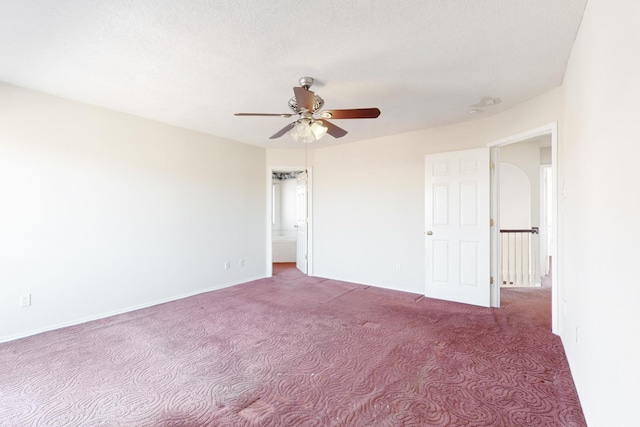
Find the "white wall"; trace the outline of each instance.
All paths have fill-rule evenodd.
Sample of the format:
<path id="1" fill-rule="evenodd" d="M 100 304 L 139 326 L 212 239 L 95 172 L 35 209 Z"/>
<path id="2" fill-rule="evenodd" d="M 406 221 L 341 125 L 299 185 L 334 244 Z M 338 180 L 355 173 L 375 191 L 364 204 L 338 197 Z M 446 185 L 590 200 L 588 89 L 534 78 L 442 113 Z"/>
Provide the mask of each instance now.
<path id="1" fill-rule="evenodd" d="M 639 281 L 640 273 L 640 229 L 639 225 L 640 143 L 638 120 L 640 92 L 640 25 L 640 2 L 625 0 L 590 0 L 569 61 L 564 83 L 564 115 L 559 156 L 561 197 L 560 212 L 560 255 L 563 259 L 561 301 L 566 301 L 566 313 L 561 335 L 589 426 L 629 426 L 638 424 L 638 399 L 640 339 Z"/>
<path id="2" fill-rule="evenodd" d="M 530 180 L 526 173 L 520 168 L 510 163 L 501 162 L 500 166 L 499 191 L 500 195 L 499 200 L 499 227 L 502 229 L 526 229 L 531 228 L 531 185 Z"/>
<path id="3" fill-rule="evenodd" d="M 47 329 L 264 276 L 266 236 L 264 217 L 255 213 L 266 211 L 265 150 L 0 83 L 0 335 L 1 341 Z M 32 294 L 32 307 L 20 308 L 18 302 L 22 294 Z M 231 262 L 231 270 L 223 269 L 226 260 Z M 246 261 L 244 267 L 238 266 L 240 257 Z"/>
<path id="4" fill-rule="evenodd" d="M 497 115 L 465 123 L 348 144 L 309 150 L 308 161 L 313 167 L 313 249 L 314 275 L 424 294 L 424 158 L 425 154 L 482 147 L 490 142 L 556 121 L 561 117 L 561 91 L 558 89 Z M 269 165 L 290 164 L 305 158 L 304 150 L 266 150 Z M 384 111 L 378 120 L 384 126 Z"/>
<path id="5" fill-rule="evenodd" d="M 268 168 L 269 174 L 271 174 L 271 169 L 289 171 L 299 169 L 301 166 L 304 167 L 309 163 L 309 159 L 312 155 L 312 149 L 307 152 L 303 149 L 296 150 L 294 149 L 267 149 L 266 160 Z"/>
<path id="6" fill-rule="evenodd" d="M 541 146 L 539 156 L 540 154 L 540 164 L 543 165 L 551 165 L 552 163 L 552 152 L 551 147 L 542 147 Z"/>
<path id="7" fill-rule="evenodd" d="M 540 165 L 541 163 L 539 142 L 538 138 L 531 141 L 525 141 L 507 145 L 500 148 L 500 161 L 512 164 L 518 167 L 526 174 L 530 185 L 529 199 L 530 215 L 530 221 L 529 226 L 539 227 L 540 223 L 539 219 L 540 215 Z M 512 228 L 504 225 L 501 217 L 501 228 Z"/>

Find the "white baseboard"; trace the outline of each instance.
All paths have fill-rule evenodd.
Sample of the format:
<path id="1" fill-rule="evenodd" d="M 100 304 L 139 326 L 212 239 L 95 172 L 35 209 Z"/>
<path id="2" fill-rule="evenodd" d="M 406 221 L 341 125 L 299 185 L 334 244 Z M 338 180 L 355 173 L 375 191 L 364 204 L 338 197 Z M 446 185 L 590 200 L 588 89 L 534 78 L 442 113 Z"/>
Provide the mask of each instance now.
<path id="1" fill-rule="evenodd" d="M 8 342 L 50 331 L 101 319 L 142 309 L 186 298 L 204 293 L 226 288 L 244 283 L 262 279 L 268 277 L 263 275 L 258 277 L 243 279 L 238 281 L 222 284 L 199 290 L 175 296 L 153 301 L 146 303 L 96 315 L 78 319 L 71 321 L 53 325 L 9 336 L 0 337 L 0 343 Z"/>

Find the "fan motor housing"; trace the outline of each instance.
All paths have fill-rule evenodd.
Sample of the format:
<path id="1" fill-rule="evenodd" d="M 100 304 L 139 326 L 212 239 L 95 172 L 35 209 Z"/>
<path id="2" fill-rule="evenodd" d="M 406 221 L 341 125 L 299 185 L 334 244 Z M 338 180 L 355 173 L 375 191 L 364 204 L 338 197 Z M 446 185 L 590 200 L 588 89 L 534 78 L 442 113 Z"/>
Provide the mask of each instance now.
<path id="1" fill-rule="evenodd" d="M 310 112 L 314 113 L 318 111 L 322 108 L 324 104 L 324 100 L 319 96 L 315 94 L 314 93 L 313 110 Z M 297 101 L 295 96 L 289 100 L 288 104 L 292 111 L 293 111 L 298 114 L 302 111 L 300 109 L 298 106 Z"/>

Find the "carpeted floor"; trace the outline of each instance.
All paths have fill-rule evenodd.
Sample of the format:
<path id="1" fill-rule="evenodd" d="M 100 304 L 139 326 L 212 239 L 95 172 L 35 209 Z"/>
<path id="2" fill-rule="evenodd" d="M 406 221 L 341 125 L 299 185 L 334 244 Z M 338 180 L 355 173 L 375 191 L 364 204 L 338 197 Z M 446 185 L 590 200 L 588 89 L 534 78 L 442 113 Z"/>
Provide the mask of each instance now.
<path id="1" fill-rule="evenodd" d="M 584 420 L 560 340 L 550 332 L 550 288 L 507 289 L 502 292 L 502 309 L 487 309 L 428 299 L 418 295 L 305 276 L 287 266 L 276 266 L 273 277 L 0 345 L 0 426 L 554 426 L 585 426 Z"/>

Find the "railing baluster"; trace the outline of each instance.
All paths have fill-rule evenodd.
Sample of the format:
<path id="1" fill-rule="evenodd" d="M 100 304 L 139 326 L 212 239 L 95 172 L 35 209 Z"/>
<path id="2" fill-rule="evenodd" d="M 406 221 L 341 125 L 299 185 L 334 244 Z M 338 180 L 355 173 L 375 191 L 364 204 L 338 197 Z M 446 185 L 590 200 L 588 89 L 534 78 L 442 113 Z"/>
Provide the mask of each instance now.
<path id="1" fill-rule="evenodd" d="M 500 229 L 500 260 L 502 265 L 501 272 L 503 284 L 507 285 L 522 286 L 538 285 L 538 247 L 537 242 L 538 228 L 534 227 L 530 229 Z"/>
<path id="2" fill-rule="evenodd" d="M 519 283 L 522 284 L 524 283 L 524 270 L 525 256 L 524 258 L 525 253 L 524 246 L 525 236 L 523 233 L 519 233 L 520 247 L 520 279 Z"/>
<path id="3" fill-rule="evenodd" d="M 511 278 L 511 234 L 507 234 L 507 281 L 507 285 L 512 285 Z"/>

